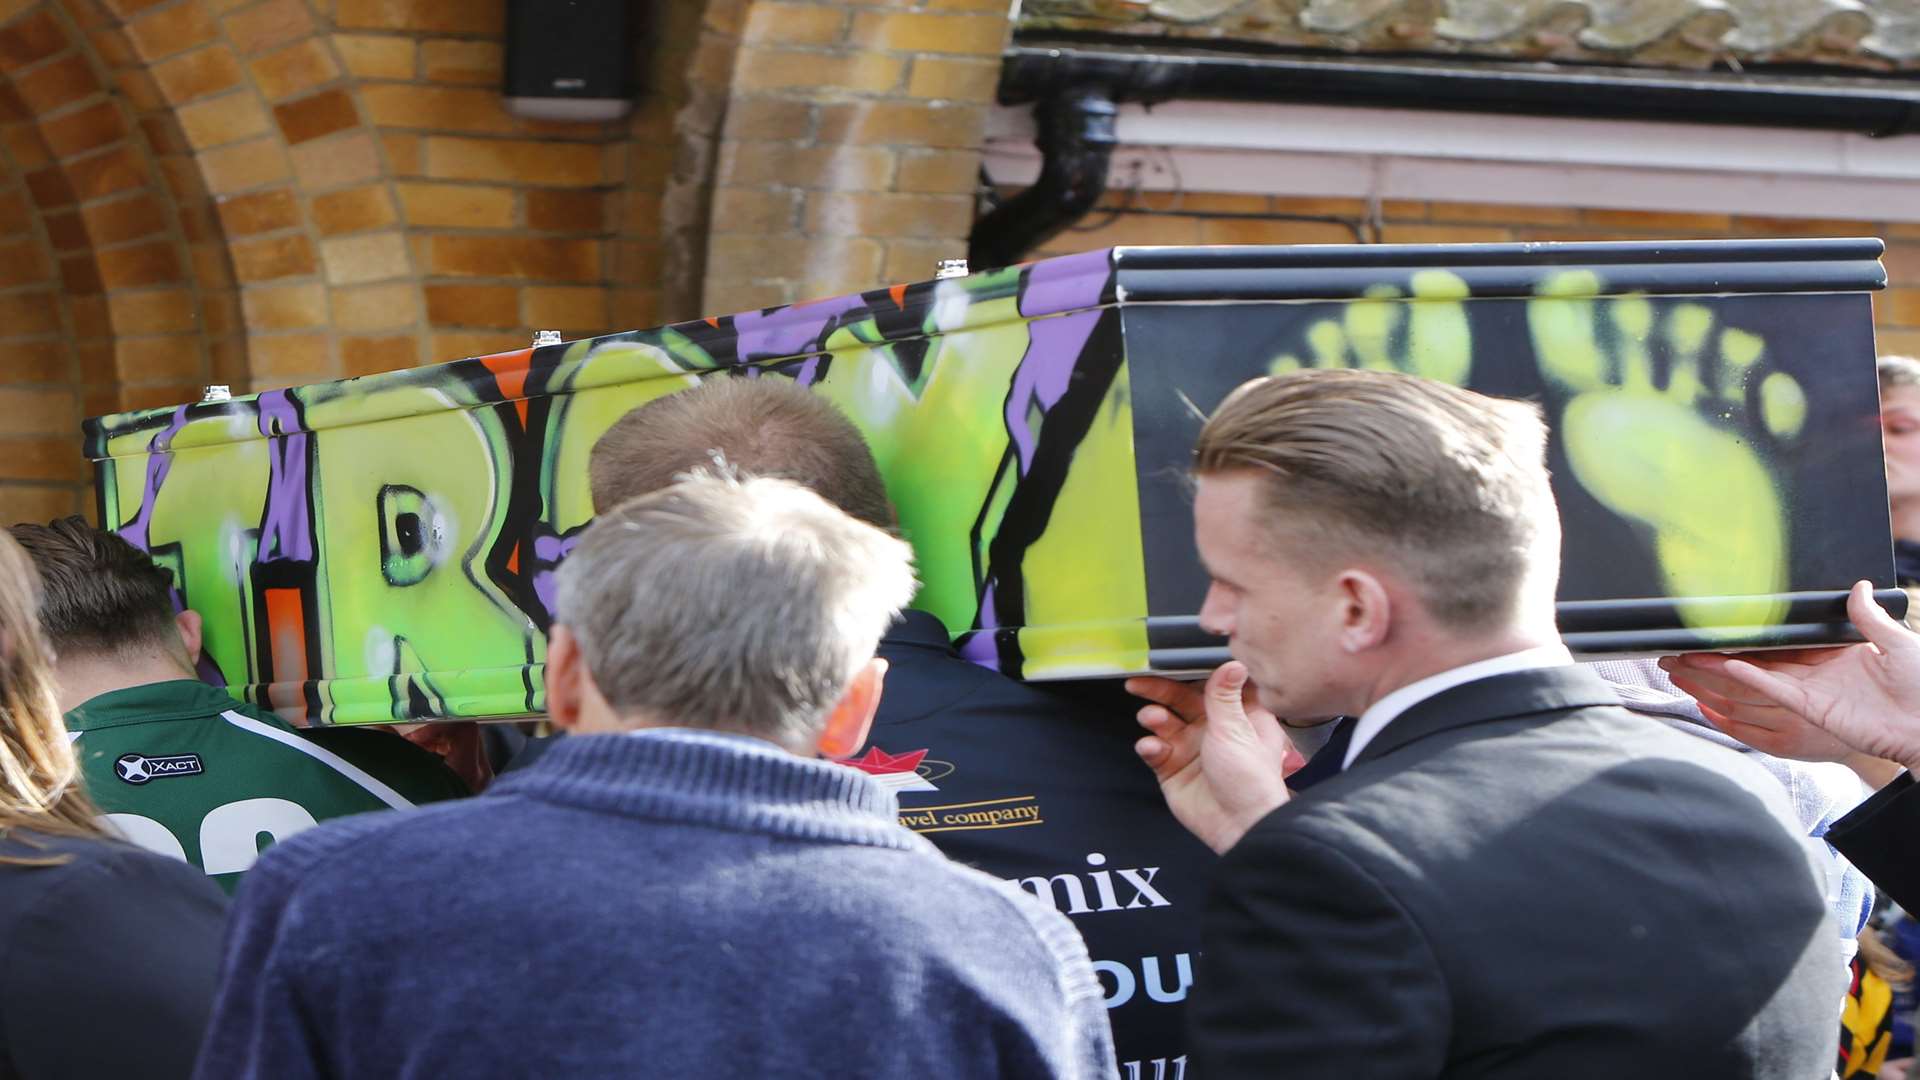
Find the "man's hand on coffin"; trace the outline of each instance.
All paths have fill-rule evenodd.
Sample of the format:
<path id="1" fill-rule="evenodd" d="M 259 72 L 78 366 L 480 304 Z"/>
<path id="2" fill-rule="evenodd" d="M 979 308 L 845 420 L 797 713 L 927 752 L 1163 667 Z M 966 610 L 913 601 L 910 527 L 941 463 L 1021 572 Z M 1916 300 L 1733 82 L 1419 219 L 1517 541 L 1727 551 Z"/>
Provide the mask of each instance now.
<path id="1" fill-rule="evenodd" d="M 484 744 L 478 721 L 426 723 L 401 728 L 400 733 L 412 743 L 441 757 L 446 765 L 476 794 L 484 790 L 493 778 L 492 768 L 486 756 Z"/>
<path id="2" fill-rule="evenodd" d="M 1255 704 L 1244 664 L 1229 661 L 1210 676 L 1203 689 L 1159 677 L 1129 679 L 1127 691 L 1152 702 L 1137 713 L 1140 724 L 1151 734 L 1139 740 L 1135 750 L 1154 772 L 1171 811 L 1183 825 L 1216 852 L 1225 852 L 1256 822 L 1289 799 L 1284 777 L 1301 763 L 1276 716 Z"/>

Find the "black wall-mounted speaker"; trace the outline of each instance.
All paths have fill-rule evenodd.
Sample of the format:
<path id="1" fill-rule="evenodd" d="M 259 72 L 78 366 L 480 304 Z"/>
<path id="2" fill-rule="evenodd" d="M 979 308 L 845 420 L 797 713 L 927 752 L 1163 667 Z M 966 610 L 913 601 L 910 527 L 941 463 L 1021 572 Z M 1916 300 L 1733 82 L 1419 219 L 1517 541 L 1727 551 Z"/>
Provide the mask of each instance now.
<path id="1" fill-rule="evenodd" d="M 507 110 L 530 119 L 594 122 L 618 119 L 631 109 L 633 91 L 635 5 L 639 0 L 508 0 L 503 93 Z"/>

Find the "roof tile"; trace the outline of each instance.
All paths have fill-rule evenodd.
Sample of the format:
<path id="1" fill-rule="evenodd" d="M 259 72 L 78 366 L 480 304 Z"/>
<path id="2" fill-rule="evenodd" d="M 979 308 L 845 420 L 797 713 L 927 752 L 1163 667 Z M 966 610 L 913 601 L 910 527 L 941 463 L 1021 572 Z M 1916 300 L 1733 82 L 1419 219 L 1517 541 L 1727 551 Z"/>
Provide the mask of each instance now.
<path id="1" fill-rule="evenodd" d="M 1920 4 L 1913 0 L 1028 0 L 1020 20 L 1023 31 L 1092 30 L 1150 37 L 1227 40 L 1372 53 L 1423 52 L 1514 59 L 1589 61 L 1686 68 L 1777 63 L 1835 64 L 1874 68 L 1920 68 Z"/>

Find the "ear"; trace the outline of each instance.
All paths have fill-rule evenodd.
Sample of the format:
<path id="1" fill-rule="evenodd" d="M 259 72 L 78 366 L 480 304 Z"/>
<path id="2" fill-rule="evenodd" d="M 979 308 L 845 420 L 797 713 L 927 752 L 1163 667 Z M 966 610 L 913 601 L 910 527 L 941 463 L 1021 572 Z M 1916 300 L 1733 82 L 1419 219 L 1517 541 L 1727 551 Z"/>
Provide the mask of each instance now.
<path id="1" fill-rule="evenodd" d="M 1377 647 L 1387 639 L 1394 614 L 1389 593 L 1379 578 L 1366 570 L 1354 568 L 1343 571 L 1337 580 L 1337 597 L 1341 607 L 1337 640 L 1342 650 L 1350 654 L 1357 654 Z"/>
<path id="2" fill-rule="evenodd" d="M 185 609 L 175 615 L 175 624 L 186 652 L 189 668 L 196 668 L 201 658 L 203 650 L 203 621 L 201 616 L 191 609 Z"/>
<path id="3" fill-rule="evenodd" d="M 865 744 L 881 698 L 888 661 L 875 657 L 861 667 L 840 699 L 828 714 L 824 728 L 816 744 L 816 749 L 821 756 L 836 759 L 851 757 Z"/>
<path id="4" fill-rule="evenodd" d="M 549 719 L 555 728 L 571 730 L 579 725 L 586 695 L 582 680 L 587 677 L 586 666 L 577 640 L 565 624 L 556 623 L 551 626 L 544 669 Z"/>

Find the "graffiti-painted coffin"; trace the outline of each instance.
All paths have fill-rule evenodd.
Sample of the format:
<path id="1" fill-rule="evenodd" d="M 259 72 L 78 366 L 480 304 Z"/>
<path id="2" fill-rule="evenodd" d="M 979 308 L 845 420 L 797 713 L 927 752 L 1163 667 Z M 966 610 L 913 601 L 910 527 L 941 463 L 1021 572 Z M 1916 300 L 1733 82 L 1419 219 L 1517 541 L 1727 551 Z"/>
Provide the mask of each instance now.
<path id="1" fill-rule="evenodd" d="M 925 583 L 916 604 L 943 618 L 969 656 L 1030 679 L 1197 669 L 1224 656 L 1193 620 L 1204 591 L 1181 474 L 1199 417 L 1245 378 L 1312 366 L 1401 370 L 1543 403 L 1555 430 L 1551 458 L 1567 536 L 1561 619 L 1572 644 L 1589 654 L 1838 641 L 1844 589 L 1859 577 L 1892 586 L 1868 291 L 1883 285 L 1877 240 L 1625 244 L 1111 249 L 952 279 L 219 402 L 105 417 L 86 425 L 103 520 L 168 565 L 207 626 L 208 674 L 281 711 L 333 723 L 538 714 L 555 567 L 590 517 L 586 459 L 595 440 L 625 410 L 708 377 L 789 377 L 834 400 L 864 429 L 881 464 Z"/>

